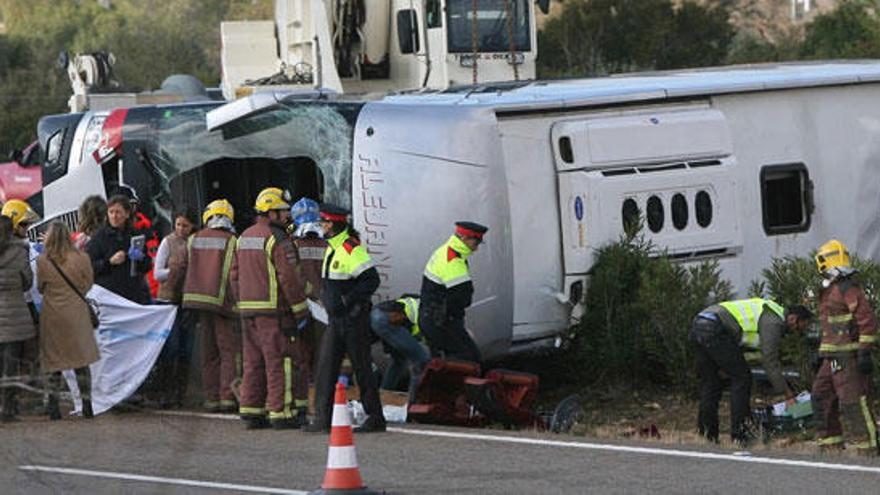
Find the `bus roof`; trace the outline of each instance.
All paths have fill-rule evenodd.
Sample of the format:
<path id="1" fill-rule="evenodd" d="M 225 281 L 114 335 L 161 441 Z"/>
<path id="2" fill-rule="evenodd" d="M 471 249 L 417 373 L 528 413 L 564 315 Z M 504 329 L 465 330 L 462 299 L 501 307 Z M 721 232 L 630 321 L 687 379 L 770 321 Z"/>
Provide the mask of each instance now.
<path id="1" fill-rule="evenodd" d="M 442 92 L 392 95 L 384 98 L 382 102 L 410 104 L 471 105 L 492 107 L 497 113 L 561 110 L 574 107 L 600 106 L 726 94 L 841 85 L 862 84 L 880 81 L 880 60 L 850 60 L 747 65 L 670 71 L 634 73 L 584 79 L 550 80 L 498 83 L 453 88 Z"/>

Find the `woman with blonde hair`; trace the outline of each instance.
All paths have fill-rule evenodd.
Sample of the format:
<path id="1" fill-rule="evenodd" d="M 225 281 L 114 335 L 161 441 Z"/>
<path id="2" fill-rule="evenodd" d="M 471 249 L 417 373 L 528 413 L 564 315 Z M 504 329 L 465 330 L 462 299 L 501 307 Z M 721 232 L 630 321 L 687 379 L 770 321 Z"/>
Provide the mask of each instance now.
<path id="1" fill-rule="evenodd" d="M 83 416 L 90 419 L 93 415 L 90 394 L 90 374 L 88 366 L 99 359 L 99 352 L 95 338 L 89 308 L 84 297 L 93 285 L 93 274 L 90 259 L 84 252 L 75 249 L 70 239 L 70 232 L 67 226 L 59 221 L 51 224 L 46 235 L 44 252 L 37 260 L 37 272 L 38 288 L 43 297 L 43 301 L 38 338 L 42 371 L 50 375 L 48 381 L 52 389 L 49 401 L 49 415 L 52 420 L 61 418 L 58 401 L 62 378 L 61 370 L 74 369 L 83 401 Z"/>

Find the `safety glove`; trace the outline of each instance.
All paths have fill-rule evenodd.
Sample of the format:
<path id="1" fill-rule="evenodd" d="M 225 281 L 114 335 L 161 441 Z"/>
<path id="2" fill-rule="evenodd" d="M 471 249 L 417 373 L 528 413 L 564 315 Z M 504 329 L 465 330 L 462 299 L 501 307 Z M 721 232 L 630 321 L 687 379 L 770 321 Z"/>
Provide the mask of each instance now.
<path id="1" fill-rule="evenodd" d="M 138 262 L 143 260 L 145 256 L 144 251 L 139 248 L 133 246 L 128 249 L 127 254 L 128 258 L 133 261 Z"/>
<path id="2" fill-rule="evenodd" d="M 858 370 L 863 374 L 868 375 L 872 373 L 873 369 L 873 364 L 872 353 L 870 349 L 861 349 L 858 351 L 857 366 Z"/>

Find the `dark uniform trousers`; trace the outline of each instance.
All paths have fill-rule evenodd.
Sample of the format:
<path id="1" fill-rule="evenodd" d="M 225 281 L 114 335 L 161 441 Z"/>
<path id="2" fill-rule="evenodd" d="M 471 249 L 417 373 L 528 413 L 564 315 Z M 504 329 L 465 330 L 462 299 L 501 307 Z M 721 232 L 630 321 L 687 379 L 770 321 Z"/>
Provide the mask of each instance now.
<path id="1" fill-rule="evenodd" d="M 433 301 L 427 298 L 421 298 L 419 308 L 419 320 L 420 328 L 434 356 L 477 362 L 481 362 L 481 354 L 476 344 L 467 332 L 463 320 L 456 318 L 448 318 L 446 304 L 442 301 Z"/>
<path id="2" fill-rule="evenodd" d="M 844 429 L 848 440 L 858 448 L 868 449 L 876 438 L 876 427 L 868 402 L 870 383 L 869 376 L 858 371 L 856 354 L 852 353 L 836 359 L 824 358 L 813 384 L 811 395 L 817 427 L 817 436 L 830 444 L 842 444 Z"/>
<path id="3" fill-rule="evenodd" d="M 200 310 L 199 314 L 202 360 L 202 380 L 206 403 L 218 402 L 222 405 L 234 405 L 234 395 L 230 386 L 239 374 L 240 361 L 241 337 L 236 330 L 234 320 L 212 312 Z"/>
<path id="4" fill-rule="evenodd" d="M 240 401 L 242 415 L 260 415 L 256 411 L 268 410 L 270 419 L 288 419 L 294 416 L 294 400 L 293 396 L 294 380 L 293 351 L 290 339 L 281 332 L 278 316 L 256 316 L 242 318 L 243 354 L 243 374 Z"/>
<path id="5" fill-rule="evenodd" d="M 334 384 L 337 379 L 343 357 L 347 353 L 352 364 L 361 395 L 361 400 L 366 414 L 372 417 L 382 418 L 382 408 L 374 375 L 371 368 L 370 337 L 368 333 L 369 325 L 369 307 L 362 307 L 355 316 L 330 316 L 330 323 L 322 338 L 316 380 L 316 391 L 315 404 L 317 425 L 329 429 L 334 396 Z"/>
<path id="6" fill-rule="evenodd" d="M 718 371 L 724 372 L 730 378 L 731 386 L 730 408 L 731 412 L 731 438 L 736 439 L 744 438 L 743 425 L 750 414 L 749 407 L 751 387 L 751 371 L 738 344 L 731 333 L 725 330 L 718 322 L 697 316 L 692 326 L 689 338 L 694 350 L 696 366 L 701 385 L 701 397 L 699 405 L 698 424 L 699 433 L 716 442 L 719 436 L 719 427 L 718 408 L 724 386 Z"/>

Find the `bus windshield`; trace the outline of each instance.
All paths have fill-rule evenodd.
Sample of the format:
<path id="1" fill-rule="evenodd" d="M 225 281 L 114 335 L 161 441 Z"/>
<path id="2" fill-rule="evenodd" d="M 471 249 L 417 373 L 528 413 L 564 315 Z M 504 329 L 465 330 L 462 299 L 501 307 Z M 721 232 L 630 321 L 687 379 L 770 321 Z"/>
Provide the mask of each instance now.
<path id="1" fill-rule="evenodd" d="M 205 115 L 212 107 L 179 107 L 166 109 L 156 117 L 157 149 L 152 155 L 163 181 L 171 182 L 174 178 L 192 174 L 205 166 L 211 167 L 220 164 L 237 166 L 235 173 L 250 174 L 249 169 L 271 162 L 280 167 L 270 169 L 289 177 L 276 177 L 279 187 L 289 187 L 292 193 L 299 187 L 297 183 L 301 178 L 297 164 L 308 163 L 315 165 L 321 182 L 318 186 L 320 199 L 347 207 L 351 206 L 351 160 L 354 122 L 360 109 L 360 104 L 347 103 L 292 102 L 279 105 L 273 109 L 230 124 L 221 130 L 207 131 Z M 246 176 L 239 178 L 241 186 L 249 180 Z"/>
<path id="2" fill-rule="evenodd" d="M 476 13 L 476 36 L 474 36 L 474 13 L 472 0 L 448 0 L 446 7 L 449 53 L 464 53 L 473 52 L 474 37 L 477 43 L 477 52 L 507 52 L 511 50 L 510 36 L 511 26 L 509 26 L 508 15 L 512 16 L 514 47 L 516 51 L 530 51 L 530 37 L 529 0 L 479 0 Z"/>

